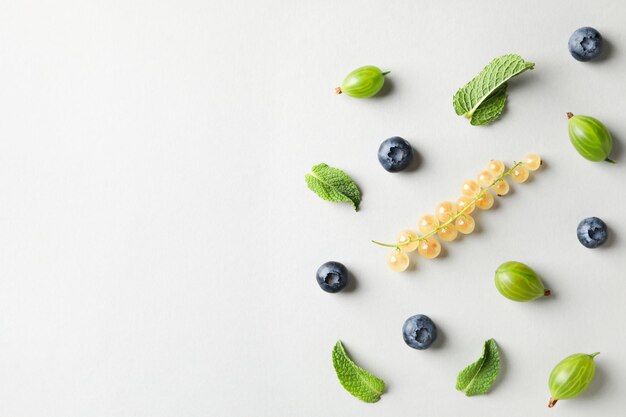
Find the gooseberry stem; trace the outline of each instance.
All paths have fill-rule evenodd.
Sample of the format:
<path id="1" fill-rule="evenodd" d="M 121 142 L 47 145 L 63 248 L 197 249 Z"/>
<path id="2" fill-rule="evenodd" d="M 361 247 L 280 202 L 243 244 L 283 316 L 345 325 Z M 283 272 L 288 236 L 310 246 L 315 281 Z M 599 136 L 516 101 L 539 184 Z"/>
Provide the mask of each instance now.
<path id="1" fill-rule="evenodd" d="M 391 72 L 389 71 L 384 71 L 386 72 L 382 72 L 382 76 L 385 76 Z"/>
<path id="2" fill-rule="evenodd" d="M 616 164 L 616 161 L 613 160 L 607 157 L 605 160 L 607 162 L 614 164 Z"/>
<path id="3" fill-rule="evenodd" d="M 341 87 L 336 87 L 335 90 L 335 94 L 340 95 L 338 94 L 342 94 L 342 90 Z"/>
<path id="4" fill-rule="evenodd" d="M 546 296 L 546 297 L 551 295 L 551 291 L 549 289 L 545 289 L 544 292 L 544 296 Z"/>
<path id="5" fill-rule="evenodd" d="M 558 400 L 559 399 L 554 399 L 551 397 L 549 401 L 548 406 L 549 408 L 553 408 L 556 404 Z"/>
<path id="6" fill-rule="evenodd" d="M 569 112 L 566 113 L 568 119 L 570 119 L 574 116 L 573 113 Z"/>
<path id="7" fill-rule="evenodd" d="M 380 246 L 396 248 L 398 250 L 403 246 L 419 241 L 423 241 L 437 234 L 442 229 L 452 224 L 460 217 L 465 214 L 465 212 L 481 198 L 492 188 L 499 182 L 503 180 L 508 176 L 510 176 L 515 169 L 524 164 L 521 162 L 517 162 L 508 170 L 499 175 L 489 186 L 482 188 L 480 192 L 472 199 L 470 203 L 466 204 L 464 208 L 458 212 L 447 221 L 441 224 L 432 231 L 417 238 L 409 240 L 405 242 L 396 244 L 388 244 L 372 240 L 372 242 Z"/>

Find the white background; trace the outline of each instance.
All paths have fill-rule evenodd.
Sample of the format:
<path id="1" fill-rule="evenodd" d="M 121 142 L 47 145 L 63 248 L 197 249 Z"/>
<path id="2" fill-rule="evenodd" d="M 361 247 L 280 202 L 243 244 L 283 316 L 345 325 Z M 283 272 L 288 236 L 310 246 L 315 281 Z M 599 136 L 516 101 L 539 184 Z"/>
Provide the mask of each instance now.
<path id="1" fill-rule="evenodd" d="M 0 413 L 1 417 L 42 416 L 414 416 L 439 417 L 624 415 L 626 381 L 624 276 L 626 100 L 626 5 L 618 1 L 307 1 L 3 1 L 0 6 Z M 545 157 L 545 168 L 477 218 L 477 232 L 447 246 L 441 260 L 419 260 L 415 269 L 399 275 L 385 265 L 386 249 L 371 245 L 370 239 L 389 240 L 443 200 L 457 198 L 461 181 L 474 177 L 493 157 L 510 162 L 534 151 Z M 474 127 L 453 112 L 452 95 L 496 56 L 516 52 L 537 66 L 513 81 L 504 116 L 490 127 Z M 548 375 L 555 364 L 570 353 L 599 351 L 596 380 L 586 394 L 548 410 Z M 572 149 L 567 136 L 566 112 L 596 116 L 614 133 L 616 165 L 587 162 Z M 379 403 L 366 405 L 345 392 L 335 377 L 330 355 L 335 340 L 342 339 L 354 360 L 386 381 L 389 388 Z M 302 175 L 320 161 L 341 168 L 355 179 L 364 193 L 361 211 L 322 201 L 306 188 Z M 507 259 L 531 265 L 554 292 L 553 298 L 522 304 L 509 302 L 493 286 L 493 271 Z M 496 338 L 504 358 L 501 376 L 489 395 L 468 399 L 454 389 L 457 372 L 478 358 L 484 339 Z M 385 96 L 365 101 L 332 94 L 348 71 L 369 63 L 391 71 Z M 412 172 L 388 174 L 375 157 L 380 141 L 396 134 L 408 139 L 422 161 Z M 574 29 L 588 24 L 600 30 L 608 44 L 608 56 L 599 63 L 579 63 L 569 56 L 566 43 Z M 440 341 L 426 352 L 409 349 L 402 340 L 401 323 L 416 312 L 429 315 L 440 328 Z M 356 284 L 335 295 L 322 292 L 313 277 L 318 266 L 329 259 L 345 263 Z M 613 237 L 603 249 L 587 250 L 577 242 L 575 230 L 580 219 L 594 215 L 607 221 Z"/>

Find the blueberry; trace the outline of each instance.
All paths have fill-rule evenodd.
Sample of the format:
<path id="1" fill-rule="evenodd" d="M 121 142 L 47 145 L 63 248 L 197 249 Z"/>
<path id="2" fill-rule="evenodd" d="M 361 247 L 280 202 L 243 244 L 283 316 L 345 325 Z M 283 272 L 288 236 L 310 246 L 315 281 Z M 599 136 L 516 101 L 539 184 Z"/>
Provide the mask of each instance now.
<path id="1" fill-rule="evenodd" d="M 378 159 L 384 169 L 390 172 L 397 172 L 403 170 L 409 166 L 413 158 L 413 150 L 409 142 L 402 138 L 396 136 L 387 139 L 381 143 L 378 152 Z"/>
<path id="2" fill-rule="evenodd" d="M 335 293 L 340 291 L 345 288 L 348 282 L 348 270 L 343 264 L 333 261 L 325 263 L 318 268 L 316 275 L 317 281 L 322 290 L 331 293 Z"/>
<path id="3" fill-rule="evenodd" d="M 608 237 L 608 230 L 606 224 L 600 219 L 596 217 L 592 217 L 582 220 L 579 224 L 577 230 L 577 235 L 578 239 L 582 245 L 588 248 L 596 248 L 605 243 Z"/>
<path id="4" fill-rule="evenodd" d="M 420 350 L 428 349 L 437 337 L 437 328 L 431 319 L 427 316 L 419 314 L 411 317 L 406 320 L 403 326 L 403 337 L 406 344 L 411 347 Z"/>
<path id="5" fill-rule="evenodd" d="M 589 61 L 598 57 L 602 51 L 603 41 L 601 34 L 595 29 L 590 27 L 583 27 L 576 30 L 569 38 L 568 46 L 570 53 L 576 60 L 586 62 L 584 61 Z"/>

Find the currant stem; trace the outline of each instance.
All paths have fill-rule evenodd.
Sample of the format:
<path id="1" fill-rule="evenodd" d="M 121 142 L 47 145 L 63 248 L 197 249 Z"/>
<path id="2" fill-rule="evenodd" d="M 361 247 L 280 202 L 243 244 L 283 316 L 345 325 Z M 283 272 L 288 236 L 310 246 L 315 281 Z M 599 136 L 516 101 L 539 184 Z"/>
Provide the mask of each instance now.
<path id="1" fill-rule="evenodd" d="M 437 234 L 442 229 L 452 224 L 460 217 L 486 193 L 497 183 L 503 180 L 508 176 L 510 176 L 517 167 L 524 164 L 521 162 L 517 162 L 508 170 L 499 175 L 490 185 L 482 189 L 463 209 L 453 216 L 447 221 L 441 224 L 432 231 L 417 238 L 408 240 L 407 242 L 395 244 L 387 244 L 372 240 L 373 243 L 382 246 L 395 248 L 399 250 L 401 247 L 412 243 L 425 240 Z"/>
<path id="2" fill-rule="evenodd" d="M 381 246 L 394 248 L 398 250 L 400 249 L 400 245 L 396 244 L 388 244 L 380 242 L 373 240 L 371 242 Z"/>

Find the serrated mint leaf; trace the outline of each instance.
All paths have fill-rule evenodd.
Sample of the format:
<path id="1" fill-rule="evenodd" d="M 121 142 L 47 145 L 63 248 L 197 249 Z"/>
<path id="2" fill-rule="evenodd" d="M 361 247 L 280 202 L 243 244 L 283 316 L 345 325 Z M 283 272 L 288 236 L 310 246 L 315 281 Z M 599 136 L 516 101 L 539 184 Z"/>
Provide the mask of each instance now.
<path id="1" fill-rule="evenodd" d="M 454 95 L 453 102 L 456 114 L 462 115 L 471 120 L 475 117 L 479 119 L 472 125 L 485 125 L 497 119 L 500 115 L 506 99 L 506 92 L 501 90 L 506 84 L 509 79 L 527 70 L 534 68 L 534 63 L 524 61 L 519 55 L 510 54 L 495 59 L 490 63 L 474 78 Z M 488 107 L 479 111 L 482 106 Z"/>
<path id="2" fill-rule="evenodd" d="M 457 378 L 456 389 L 465 392 L 465 396 L 470 396 L 487 393 L 497 378 L 500 368 L 500 357 L 497 345 L 494 339 L 489 339 L 484 344 L 482 355 L 477 361 L 468 366 L 460 372 Z"/>
<path id="3" fill-rule="evenodd" d="M 313 167 L 310 173 L 305 175 L 305 179 L 308 187 L 324 200 L 335 202 L 350 202 L 357 211 L 361 200 L 361 194 L 355 183 L 349 176 L 339 169 L 328 166 L 327 164 L 321 163 Z"/>
<path id="4" fill-rule="evenodd" d="M 470 121 L 471 124 L 477 126 L 486 125 L 499 118 L 500 114 L 501 114 L 505 104 L 507 96 L 507 84 L 505 83 L 499 88 L 476 109 Z"/>
<path id="5" fill-rule="evenodd" d="M 341 342 L 338 340 L 333 349 L 332 354 L 333 365 L 341 385 L 351 394 L 357 398 L 365 402 L 372 403 L 379 401 L 381 395 L 385 389 L 385 382 L 356 365 L 348 356 Z"/>

